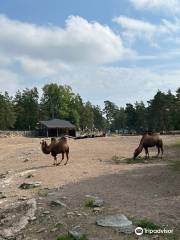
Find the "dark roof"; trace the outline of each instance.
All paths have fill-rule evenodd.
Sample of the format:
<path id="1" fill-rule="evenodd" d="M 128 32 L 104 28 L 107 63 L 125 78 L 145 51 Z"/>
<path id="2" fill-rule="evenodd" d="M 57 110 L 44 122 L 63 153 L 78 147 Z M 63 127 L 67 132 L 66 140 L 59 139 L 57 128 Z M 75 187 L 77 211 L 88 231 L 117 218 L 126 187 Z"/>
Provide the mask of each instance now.
<path id="1" fill-rule="evenodd" d="M 71 128 L 71 129 L 76 127 L 74 126 L 76 125 L 74 125 L 69 122 L 65 120 L 55 119 L 51 119 L 53 120 L 44 121 L 40 121 L 41 124 L 44 125 L 48 128 Z"/>

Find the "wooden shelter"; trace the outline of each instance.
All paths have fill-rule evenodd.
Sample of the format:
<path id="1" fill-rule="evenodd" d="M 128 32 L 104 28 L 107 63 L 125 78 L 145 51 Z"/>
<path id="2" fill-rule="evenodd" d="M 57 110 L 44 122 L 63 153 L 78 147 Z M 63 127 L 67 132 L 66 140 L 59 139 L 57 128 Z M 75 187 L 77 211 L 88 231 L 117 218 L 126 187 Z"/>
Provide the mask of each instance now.
<path id="1" fill-rule="evenodd" d="M 75 125 L 71 124 L 69 121 L 58 119 L 51 119 L 53 120 L 44 121 L 40 121 L 39 124 L 39 134 L 40 136 L 53 137 L 59 137 L 64 135 L 75 136 L 76 136 L 76 129 Z"/>

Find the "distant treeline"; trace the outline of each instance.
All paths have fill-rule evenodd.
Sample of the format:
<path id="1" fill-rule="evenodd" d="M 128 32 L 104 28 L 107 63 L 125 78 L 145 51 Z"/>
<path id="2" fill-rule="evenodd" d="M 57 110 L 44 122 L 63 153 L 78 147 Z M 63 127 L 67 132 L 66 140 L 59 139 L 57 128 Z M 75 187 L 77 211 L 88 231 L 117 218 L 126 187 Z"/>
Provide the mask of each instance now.
<path id="1" fill-rule="evenodd" d="M 86 129 L 113 130 L 111 131 L 119 130 L 123 130 L 140 132 L 148 130 L 153 131 L 161 131 L 180 130 L 180 88 L 177 90 L 175 95 L 169 91 L 165 93 L 158 91 L 154 97 L 154 98 L 148 101 L 146 105 L 142 102 L 136 102 L 134 105 L 127 102 L 126 107 L 119 107 L 114 103 L 110 101 L 104 101 L 104 110 L 97 106 L 92 105 L 88 100 L 85 104 L 79 94 L 75 94 L 72 90 L 70 86 L 53 84 L 47 84 L 42 88 L 43 92 L 42 96 L 40 99 L 37 88 L 27 89 L 21 91 L 17 91 L 14 97 L 9 96 L 8 92 L 0 93 L 0 130 L 34 130 L 37 126 L 38 121 L 56 118 L 68 120 L 77 126 L 77 128 Z"/>

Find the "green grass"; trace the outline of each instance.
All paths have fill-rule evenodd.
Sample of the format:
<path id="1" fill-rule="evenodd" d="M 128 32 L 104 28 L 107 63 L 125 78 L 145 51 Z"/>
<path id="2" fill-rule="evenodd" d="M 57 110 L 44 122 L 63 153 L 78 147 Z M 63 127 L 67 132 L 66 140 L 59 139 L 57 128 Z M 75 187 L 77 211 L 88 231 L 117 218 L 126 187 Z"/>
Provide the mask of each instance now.
<path id="1" fill-rule="evenodd" d="M 146 159 L 141 157 L 137 157 L 135 160 L 132 158 L 128 158 L 126 159 L 126 163 L 130 164 L 141 163 L 145 163 Z"/>
<path id="2" fill-rule="evenodd" d="M 116 164 L 121 164 L 126 163 L 133 162 L 135 161 L 131 158 L 127 158 L 115 155 L 113 156 L 112 156 L 111 160 Z"/>
<path id="3" fill-rule="evenodd" d="M 88 199 L 87 201 L 86 199 L 85 206 L 85 207 L 89 208 L 93 208 L 94 206 L 94 199 Z"/>
<path id="4" fill-rule="evenodd" d="M 63 226 L 63 224 L 61 223 L 57 223 L 57 225 L 56 223 L 54 227 L 58 228 L 62 228 Z"/>
<path id="5" fill-rule="evenodd" d="M 138 227 L 144 228 L 148 229 L 155 230 L 160 228 L 161 227 L 151 221 L 146 219 L 142 219 L 144 220 L 137 220 L 133 223 Z"/>
<path id="6" fill-rule="evenodd" d="M 180 160 L 175 160 L 177 161 L 172 161 L 169 166 L 171 167 L 171 169 L 177 172 L 180 172 Z"/>
<path id="7" fill-rule="evenodd" d="M 116 164 L 130 164 L 143 163 L 147 162 L 145 158 L 141 157 L 137 157 L 135 160 L 132 158 L 127 158 L 115 155 L 110 159 Z"/>
<path id="8" fill-rule="evenodd" d="M 177 143 L 175 143 L 171 144 L 169 147 L 179 148 L 180 150 L 180 141 L 179 140 L 175 142 Z"/>
<path id="9" fill-rule="evenodd" d="M 77 240 L 75 238 L 68 234 L 67 235 L 61 236 L 56 239 L 58 240 Z M 87 240 L 86 236 L 84 236 L 79 239 L 80 240 Z"/>

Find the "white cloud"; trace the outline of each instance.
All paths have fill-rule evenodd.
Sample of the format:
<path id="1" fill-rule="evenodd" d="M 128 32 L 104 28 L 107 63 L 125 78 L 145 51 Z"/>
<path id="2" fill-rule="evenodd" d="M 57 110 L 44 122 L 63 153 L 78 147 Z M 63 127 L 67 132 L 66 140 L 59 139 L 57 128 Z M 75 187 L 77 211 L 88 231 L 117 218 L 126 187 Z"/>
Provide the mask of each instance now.
<path id="1" fill-rule="evenodd" d="M 162 41 L 166 41 L 171 39 L 175 37 L 176 35 L 180 33 L 180 20 L 177 18 L 174 19 L 174 21 L 170 21 L 166 19 L 162 19 L 161 23 L 159 24 L 153 24 L 149 22 L 132 18 L 131 18 L 124 16 L 120 16 L 115 18 L 112 20 L 121 26 L 123 30 L 122 34 L 126 39 L 127 40 L 132 43 L 137 39 L 141 40 L 145 40 L 144 39 L 150 42 L 152 46 L 156 46 L 158 45 L 158 41 L 161 40 L 162 45 Z"/>
<path id="2" fill-rule="evenodd" d="M 115 102 L 120 105 L 138 100 L 145 100 L 151 98 L 158 88 L 164 90 L 169 88 L 176 89 L 179 83 L 180 75 L 179 71 L 162 73 L 148 69 L 133 67 L 135 68 L 110 67 L 104 64 L 126 59 L 136 57 L 135 52 L 130 49 L 124 47 L 123 41 L 120 36 L 115 33 L 108 27 L 96 22 L 91 22 L 79 17 L 72 17 L 68 18 L 64 28 L 52 26 L 39 26 L 27 23 L 12 20 L 6 17 L 1 15 L 0 20 L 0 91 L 8 90 L 11 94 L 19 89 L 36 86 L 39 88 L 45 84 L 51 82 L 56 82 L 60 84 L 68 84 L 86 100 L 89 100 L 96 104 L 103 104 L 104 100 L 108 99 Z M 176 24 L 163 20 L 161 24 L 157 26 L 147 22 L 128 18 L 122 16 L 115 19 L 122 26 L 125 33 L 134 34 L 131 36 L 136 38 L 137 31 L 140 36 L 149 36 L 153 38 L 159 30 L 166 32 L 175 33 L 179 31 L 180 24 L 177 19 Z M 157 56 L 141 56 L 150 59 Z"/>
<path id="3" fill-rule="evenodd" d="M 172 14 L 179 13 L 180 11 L 180 1 L 178 0 L 130 0 L 133 5 L 138 9 L 142 9 L 149 10 L 147 9 L 153 10 L 155 9 L 160 10 L 164 10 L 169 13 L 174 13 Z"/>
<path id="4" fill-rule="evenodd" d="M 18 90 L 17 87 L 20 88 L 21 84 L 20 80 L 20 76 L 16 73 L 8 69 L 1 69 L 0 67 L 0 92 L 8 91 L 8 93 L 13 94 Z"/>
<path id="5" fill-rule="evenodd" d="M 113 32 L 108 26 L 104 26 L 97 22 L 90 22 L 78 16 L 72 16 L 67 19 L 65 28 L 61 28 L 56 26 L 38 26 L 33 24 L 25 23 L 9 19 L 6 16 L 0 15 L 0 50 L 5 54 L 9 54 L 10 56 L 35 58 L 43 60 L 58 60 L 65 63 L 77 63 L 100 64 L 112 62 L 121 59 L 131 53 L 131 50 L 125 48 L 120 37 Z"/>
<path id="6" fill-rule="evenodd" d="M 156 31 L 156 26 L 148 22 L 135 19 L 124 16 L 119 16 L 121 17 L 117 17 L 113 19 L 113 21 L 121 25 L 122 27 L 137 31 L 146 31 L 144 32 L 148 31 L 152 32 Z"/>

